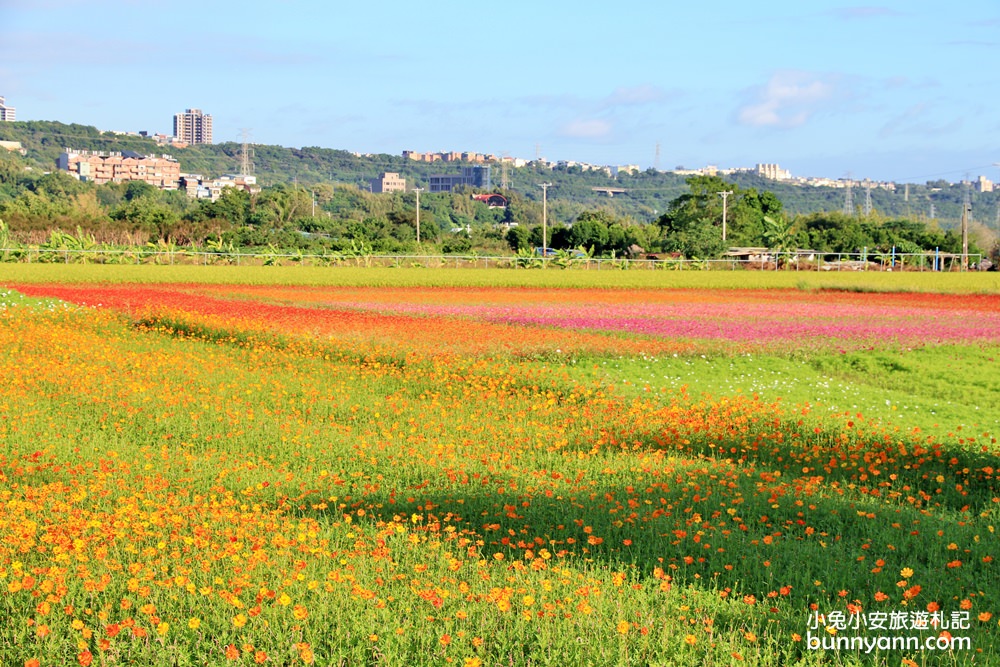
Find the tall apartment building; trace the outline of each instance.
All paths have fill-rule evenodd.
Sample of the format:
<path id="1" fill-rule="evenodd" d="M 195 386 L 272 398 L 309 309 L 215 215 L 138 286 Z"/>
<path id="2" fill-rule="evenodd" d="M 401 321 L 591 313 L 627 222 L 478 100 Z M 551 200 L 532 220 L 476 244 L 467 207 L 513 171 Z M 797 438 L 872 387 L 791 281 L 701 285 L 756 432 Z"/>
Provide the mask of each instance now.
<path id="1" fill-rule="evenodd" d="M 15 108 L 10 106 L 6 105 L 4 96 L 0 96 L 0 122 L 6 121 L 15 122 Z"/>
<path id="2" fill-rule="evenodd" d="M 190 144 L 212 144 L 212 115 L 204 114 L 201 109 L 187 109 L 184 113 L 174 114 L 174 136 L 180 141 Z"/>

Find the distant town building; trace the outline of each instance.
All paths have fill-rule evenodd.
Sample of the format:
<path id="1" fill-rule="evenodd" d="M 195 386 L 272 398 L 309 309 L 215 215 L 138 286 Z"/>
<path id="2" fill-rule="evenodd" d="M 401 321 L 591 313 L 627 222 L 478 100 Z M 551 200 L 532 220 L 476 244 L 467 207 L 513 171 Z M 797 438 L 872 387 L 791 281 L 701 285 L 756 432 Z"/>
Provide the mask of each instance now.
<path id="1" fill-rule="evenodd" d="M 96 151 L 76 150 L 67 148 L 57 159 L 57 167 L 82 181 L 92 182 L 98 184 L 114 182 L 143 181 L 160 189 L 169 190 L 177 189 L 180 178 L 179 163 L 168 155 L 157 156 L 145 155 L 131 151 L 105 153 Z"/>
<path id="2" fill-rule="evenodd" d="M 460 175 L 432 175 L 429 180 L 429 191 L 433 193 L 438 192 L 449 192 L 458 186 L 469 186 L 488 190 L 492 187 L 490 166 L 474 166 L 472 167 L 463 167 Z"/>
<path id="3" fill-rule="evenodd" d="M 3 96 L 0 96 L 0 122 L 10 121 L 11 122 L 15 121 L 15 108 L 7 105 Z"/>
<path id="4" fill-rule="evenodd" d="M 201 109 L 188 109 L 183 113 L 174 114 L 174 136 L 178 142 L 183 142 L 189 144 L 212 144 L 212 116 L 203 113 Z"/>
<path id="5" fill-rule="evenodd" d="M 483 154 L 472 152 L 460 152 L 454 151 L 448 152 L 424 153 L 407 150 L 403 150 L 401 156 L 415 161 L 426 162 L 435 162 L 439 161 L 452 162 L 468 162 L 481 164 L 500 161 L 497 156 L 490 154 Z"/>
<path id="6" fill-rule="evenodd" d="M 473 194 L 471 199 L 484 203 L 491 209 L 498 208 L 506 208 L 508 204 L 507 198 L 497 193 L 485 193 L 481 194 Z"/>
<path id="7" fill-rule="evenodd" d="M 758 163 L 755 168 L 755 173 L 761 177 L 779 181 L 791 179 L 791 174 L 789 170 L 781 169 L 778 164 L 766 164 Z"/>
<path id="8" fill-rule="evenodd" d="M 981 193 L 993 192 L 994 188 L 994 183 L 989 180 L 984 176 L 980 175 L 977 180 L 974 184 L 976 190 Z"/>
<path id="9" fill-rule="evenodd" d="M 401 192 L 406 191 L 406 183 L 405 179 L 400 177 L 398 173 L 384 172 L 378 178 L 370 180 L 371 192 L 376 193 Z"/>
<path id="10" fill-rule="evenodd" d="M 21 142 L 17 141 L 0 141 L 0 148 L 4 149 L 11 152 L 18 152 L 22 154 L 22 155 L 26 154 L 26 150 L 22 146 Z"/>
<path id="11" fill-rule="evenodd" d="M 252 175 L 243 175 L 227 174 L 215 179 L 207 179 L 199 174 L 182 174 L 180 178 L 180 189 L 184 190 L 189 197 L 199 199 L 208 199 L 214 202 L 218 199 L 226 188 L 235 188 L 242 189 L 252 194 L 260 192 L 261 188 L 257 185 L 256 176 Z"/>
<path id="12" fill-rule="evenodd" d="M 621 174 L 637 174 L 640 170 L 639 165 L 623 165 L 619 166 L 612 166 L 608 167 L 610 177 L 616 178 Z"/>

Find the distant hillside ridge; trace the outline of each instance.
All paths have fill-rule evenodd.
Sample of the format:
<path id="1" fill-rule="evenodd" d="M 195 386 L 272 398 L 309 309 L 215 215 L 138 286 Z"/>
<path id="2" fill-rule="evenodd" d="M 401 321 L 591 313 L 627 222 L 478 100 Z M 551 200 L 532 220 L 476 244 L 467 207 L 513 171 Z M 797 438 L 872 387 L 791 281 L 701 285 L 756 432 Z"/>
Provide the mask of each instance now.
<path id="1" fill-rule="evenodd" d="M 651 169 L 614 178 L 602 171 L 584 170 L 580 166 L 550 168 L 533 164 L 525 167 L 509 167 L 510 189 L 531 200 L 541 201 L 541 182 L 553 183 L 546 193 L 554 216 L 572 220 L 579 211 L 601 209 L 642 222 L 654 222 L 672 200 L 688 191 L 685 175 Z M 111 152 L 129 150 L 147 154 L 167 154 L 179 161 L 182 173 L 195 173 L 211 177 L 239 172 L 241 144 L 229 142 L 180 148 L 159 145 L 154 139 L 130 134 L 103 132 L 92 126 L 51 121 L 21 121 L 0 123 L 0 140 L 21 142 L 29 165 L 43 171 L 54 171 L 57 157 L 66 148 Z M 453 162 L 424 163 L 388 154 L 358 155 L 344 150 L 316 147 L 299 148 L 254 144 L 252 162 L 260 184 L 293 183 L 305 187 L 321 183 L 348 184 L 367 191 L 370 181 L 384 172 L 396 172 L 406 179 L 408 189 L 427 186 L 432 175 L 458 173 L 463 163 Z M 952 184 L 942 180 L 896 187 L 895 191 L 878 188 L 870 189 L 870 210 L 881 217 L 938 222 L 943 228 L 955 227 L 961 219 L 963 205 L 967 198 L 972 204 L 972 219 L 994 230 L 1000 225 L 1000 192 L 975 192 L 961 184 Z M 783 203 L 786 214 L 794 215 L 843 210 L 847 192 L 843 188 L 806 186 L 762 178 L 749 172 L 723 176 L 740 187 L 772 192 Z M 852 191 L 855 212 L 860 215 L 865 209 L 868 192 L 857 186 Z M 492 181 L 499 192 L 500 166 L 494 163 Z"/>

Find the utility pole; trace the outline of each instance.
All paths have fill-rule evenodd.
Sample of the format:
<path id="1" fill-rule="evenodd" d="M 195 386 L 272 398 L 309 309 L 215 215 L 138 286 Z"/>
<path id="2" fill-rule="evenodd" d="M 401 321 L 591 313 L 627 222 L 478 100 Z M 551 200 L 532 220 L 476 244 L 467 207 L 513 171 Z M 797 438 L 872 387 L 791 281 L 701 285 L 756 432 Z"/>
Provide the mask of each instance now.
<path id="1" fill-rule="evenodd" d="M 316 201 L 316 197 L 315 190 L 311 190 L 312 200 L 312 210 L 311 215 L 314 219 L 315 217 Z"/>
<path id="2" fill-rule="evenodd" d="M 420 240 L 420 193 L 424 190 L 421 188 L 415 188 L 413 190 L 416 194 L 416 241 L 419 246 Z"/>
<path id="3" fill-rule="evenodd" d="M 997 200 L 997 204 L 996 223 L 997 229 L 998 239 L 1000 239 L 1000 195 L 998 195 Z M 1000 181 L 994 184 L 993 189 L 994 193 L 1000 193 Z M 996 167 L 1000 167 L 1000 162 L 994 162 L 992 166 Z M 993 244 L 996 245 L 996 242 Z"/>
<path id="4" fill-rule="evenodd" d="M 971 203 L 964 203 L 963 205 L 961 223 L 962 247 L 962 271 L 968 271 L 968 225 L 971 212 Z"/>
<path id="5" fill-rule="evenodd" d="M 547 247 L 547 188 L 552 186 L 552 183 L 537 184 L 543 189 L 543 221 L 542 244 L 542 254 L 543 260 L 547 255 L 546 249 Z"/>
<path id="6" fill-rule="evenodd" d="M 728 196 L 733 194 L 733 191 L 721 191 L 716 193 L 723 197 L 722 233 L 722 240 L 725 241 L 727 237 L 727 202 Z"/>

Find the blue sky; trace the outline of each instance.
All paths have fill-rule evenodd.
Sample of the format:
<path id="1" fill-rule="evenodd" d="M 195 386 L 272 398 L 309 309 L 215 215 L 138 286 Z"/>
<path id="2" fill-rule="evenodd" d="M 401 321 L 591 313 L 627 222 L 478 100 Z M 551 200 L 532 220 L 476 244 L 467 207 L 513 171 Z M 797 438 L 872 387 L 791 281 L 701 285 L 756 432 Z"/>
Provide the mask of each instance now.
<path id="1" fill-rule="evenodd" d="M 94 125 L 102 129 L 172 133 L 172 114 L 194 106 L 213 115 L 215 141 L 238 141 L 245 127 L 255 143 L 336 148 L 365 153 L 462 150 L 609 164 L 637 164 L 658 167 L 743 166 L 776 162 L 796 175 L 921 182 L 942 177 L 953 182 L 980 175 L 1000 179 L 1000 87 L 1000 1 L 973 0 L 955 4 L 914 0 L 864 5 L 828 1 L 712 2 L 637 1 L 619 3 L 553 0 L 486 2 L 313 2 L 305 0 L 179 3 L 156 0 L 0 0 L 0 92 L 22 120 L 55 120 Z"/>

